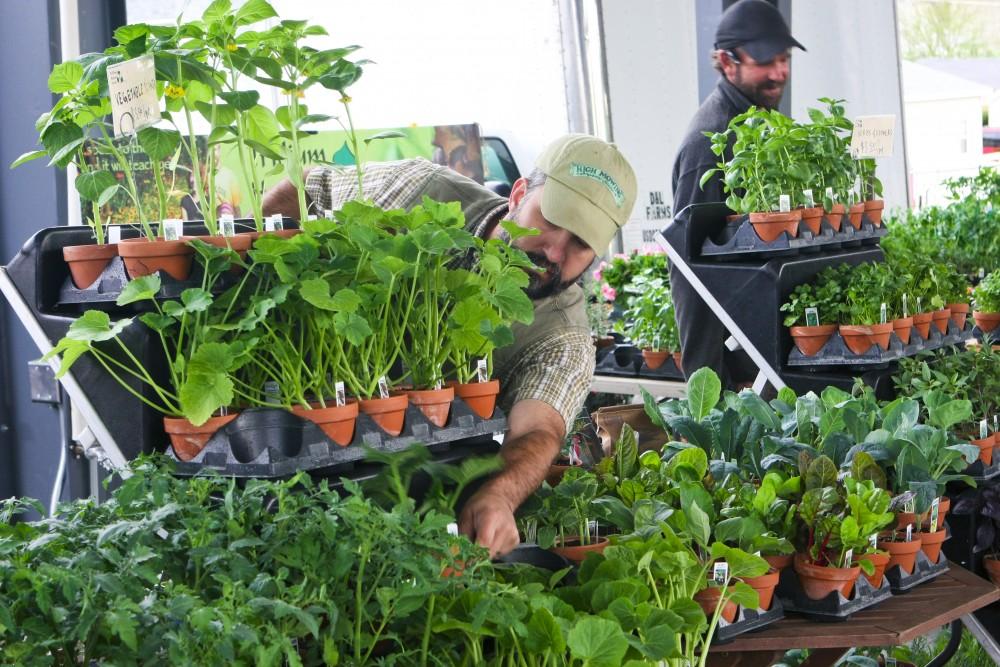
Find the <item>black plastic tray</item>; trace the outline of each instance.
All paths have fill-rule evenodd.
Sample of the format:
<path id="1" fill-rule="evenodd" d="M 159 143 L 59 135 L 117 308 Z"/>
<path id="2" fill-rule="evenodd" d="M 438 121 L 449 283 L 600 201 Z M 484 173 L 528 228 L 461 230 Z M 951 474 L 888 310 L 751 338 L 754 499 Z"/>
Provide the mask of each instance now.
<path id="1" fill-rule="evenodd" d="M 894 566 L 885 572 L 885 576 L 889 583 L 893 594 L 897 595 L 906 593 L 916 586 L 931 580 L 949 570 L 949 562 L 943 551 L 940 552 L 937 563 L 932 563 L 924 552 L 921 550 L 917 552 L 913 573 L 906 574 L 899 565 Z"/>
<path id="2" fill-rule="evenodd" d="M 981 344 L 984 338 L 985 334 L 978 326 L 973 325 L 972 330 L 972 337 Z M 997 327 L 989 332 L 991 340 L 994 344 L 1000 344 L 1000 327 Z"/>
<path id="3" fill-rule="evenodd" d="M 190 461 L 176 461 L 175 472 L 181 476 L 192 476 L 208 469 L 227 476 L 245 478 L 282 478 L 301 470 L 333 475 L 350 469 L 365 458 L 365 446 L 382 451 L 399 451 L 419 442 L 434 450 L 445 450 L 453 443 L 467 443 L 475 437 L 492 441 L 493 433 L 505 431 L 506 417 L 498 407 L 490 419 L 482 419 L 459 398 L 452 400 L 450 418 L 444 427 L 436 427 L 413 405 L 407 406 L 403 429 L 398 436 L 391 436 L 380 428 L 368 415 L 359 414 L 356 422 L 354 438 L 348 446 L 340 446 L 331 440 L 313 423 L 280 409 L 256 408 L 245 410 L 234 420 L 215 433 L 201 452 Z M 175 459 L 172 449 L 168 449 L 168 456 Z"/>
<path id="4" fill-rule="evenodd" d="M 786 611 L 801 614 L 812 620 L 827 622 L 836 622 L 848 620 L 852 614 L 877 604 L 891 597 L 892 591 L 888 580 L 884 580 L 879 588 L 874 588 L 863 574 L 856 580 L 854 590 L 850 599 L 846 599 L 839 591 L 833 591 L 821 600 L 813 600 L 806 596 L 800 584 L 796 573 L 791 566 L 782 571 L 776 594 L 781 600 Z"/>
<path id="5" fill-rule="evenodd" d="M 776 594 L 772 599 L 771 608 L 766 611 L 751 610 L 739 607 L 736 619 L 732 624 L 721 618 L 713 636 L 712 645 L 724 644 L 731 641 L 736 637 L 743 634 L 760 630 L 771 624 L 784 618 L 784 607 Z"/>
<path id="6" fill-rule="evenodd" d="M 856 230 L 844 219 L 840 231 L 835 231 L 823 217 L 820 234 L 814 235 L 803 222 L 799 224 L 798 236 L 793 238 L 783 231 L 774 241 L 768 243 L 762 240 L 753 229 L 747 215 L 738 220 L 726 224 L 715 237 L 706 238 L 701 247 L 700 257 L 722 260 L 731 259 L 741 260 L 757 258 L 767 258 L 794 255 L 875 244 L 889 232 L 884 226 L 875 227 L 867 218 L 863 218 L 861 229 Z"/>
<path id="7" fill-rule="evenodd" d="M 994 450 L 993 462 L 988 466 L 978 459 L 966 468 L 962 473 L 972 478 L 977 483 L 989 481 L 1000 476 L 1000 458 L 997 457 L 996 446 Z"/>
<path id="8" fill-rule="evenodd" d="M 877 345 L 873 345 L 866 353 L 859 355 L 852 352 L 847 346 L 839 332 L 835 332 L 819 352 L 811 356 L 803 355 L 794 345 L 789 355 L 786 365 L 791 366 L 825 367 L 844 366 L 867 368 L 874 367 L 923 352 L 961 344 L 972 335 L 973 329 L 968 324 L 964 330 L 960 330 L 954 322 L 949 319 L 947 332 L 943 335 L 932 325 L 927 340 L 921 337 L 915 327 L 911 329 L 910 344 L 904 345 L 894 331 L 890 336 L 890 345 L 888 350 L 883 350 Z"/>
<path id="9" fill-rule="evenodd" d="M 641 353 L 635 346 L 628 344 L 618 344 L 597 350 L 596 375 L 605 375 L 623 377 L 638 377 L 640 367 L 644 365 Z"/>

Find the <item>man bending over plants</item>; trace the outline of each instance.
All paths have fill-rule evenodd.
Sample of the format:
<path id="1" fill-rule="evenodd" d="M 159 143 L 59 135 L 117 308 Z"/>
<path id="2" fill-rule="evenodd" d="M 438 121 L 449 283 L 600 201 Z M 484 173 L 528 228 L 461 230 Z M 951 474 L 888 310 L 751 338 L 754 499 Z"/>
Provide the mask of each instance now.
<path id="1" fill-rule="evenodd" d="M 585 296 L 577 281 L 597 255 L 605 253 L 616 231 L 628 220 L 636 197 L 636 179 L 631 166 L 615 146 L 588 135 L 570 134 L 553 141 L 539 157 L 530 176 L 516 180 L 508 199 L 498 196 L 472 180 L 423 159 L 364 165 L 361 180 L 353 169 L 314 168 L 307 171 L 305 189 L 311 212 L 339 209 L 347 201 L 363 198 L 385 209 L 410 209 L 426 196 L 441 202 L 460 202 L 468 230 L 482 238 L 501 238 L 525 252 L 540 270 L 532 275 L 526 292 L 534 303 L 534 320 L 530 325 L 514 324 L 514 344 L 496 351 L 494 369 L 502 387 L 499 402 L 508 415 L 508 430 L 501 452 L 505 468 L 483 485 L 466 503 L 460 515 L 460 529 L 496 556 L 508 552 L 520 542 L 513 511 L 541 484 L 588 392 L 596 360 L 585 310 Z M 298 217 L 297 189 L 287 179 L 265 195 L 264 212 Z M 507 218 L 539 233 L 513 240 L 499 223 Z"/>

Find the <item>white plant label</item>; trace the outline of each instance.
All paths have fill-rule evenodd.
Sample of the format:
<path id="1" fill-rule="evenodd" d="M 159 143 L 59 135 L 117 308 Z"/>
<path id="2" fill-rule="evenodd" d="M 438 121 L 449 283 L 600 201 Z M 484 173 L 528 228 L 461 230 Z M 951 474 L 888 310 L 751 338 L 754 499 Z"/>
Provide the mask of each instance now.
<path id="1" fill-rule="evenodd" d="M 883 324 L 887 323 L 887 304 L 883 302 L 880 308 L 880 322 Z"/>
<path id="2" fill-rule="evenodd" d="M 724 561 L 714 563 L 713 572 L 713 581 L 719 586 L 725 586 L 728 579 L 728 563 Z"/>
<path id="3" fill-rule="evenodd" d="M 174 241 L 179 239 L 182 234 L 183 228 L 183 224 L 181 220 L 177 219 L 167 219 L 162 222 L 164 238 L 169 241 Z"/>
<path id="4" fill-rule="evenodd" d="M 452 523 L 447 524 L 446 530 L 449 535 L 458 537 L 459 533 L 458 527 L 457 523 L 452 522 Z"/>
<path id="5" fill-rule="evenodd" d="M 434 388 L 435 390 L 439 390 L 442 389 L 443 385 L 443 380 L 439 378 L 435 383 Z"/>
<path id="6" fill-rule="evenodd" d="M 836 201 L 836 196 L 833 191 L 832 187 L 827 187 L 825 191 L 825 196 L 831 200 L 832 201 Z"/>
<path id="7" fill-rule="evenodd" d="M 996 432 L 1000 431 L 1000 417 L 996 414 L 994 414 L 993 419 L 993 428 L 994 432 Z"/>
<path id="8" fill-rule="evenodd" d="M 283 218 L 281 214 L 274 214 L 264 219 L 264 223 L 265 231 L 271 232 L 283 229 Z"/>
<path id="9" fill-rule="evenodd" d="M 905 541 L 907 542 L 911 542 L 912 540 L 913 528 L 913 524 L 908 524 L 906 528 L 906 537 Z"/>
<path id="10" fill-rule="evenodd" d="M 488 373 L 487 360 L 484 358 L 477 361 L 477 374 L 479 382 L 487 382 L 489 378 Z"/>
<path id="11" fill-rule="evenodd" d="M 107 67 L 108 92 L 112 110 L 114 137 L 134 134 L 140 129 L 156 124 L 161 118 L 159 101 L 157 97 L 154 58 L 148 54 Z"/>
<path id="12" fill-rule="evenodd" d="M 985 271 L 983 267 L 980 267 L 978 271 L 978 277 L 982 280 L 985 276 Z"/>
<path id="13" fill-rule="evenodd" d="M 909 317 L 908 310 L 908 296 L 905 292 L 902 296 L 902 310 L 904 318 Z"/>
<path id="14" fill-rule="evenodd" d="M 791 209 L 791 200 L 790 196 L 786 194 L 779 195 L 779 212 L 789 212 Z"/>
<path id="15" fill-rule="evenodd" d="M 845 554 L 843 566 L 844 568 L 851 567 L 853 560 L 853 549 L 848 549 Z"/>
<path id="16" fill-rule="evenodd" d="M 335 398 L 337 406 L 342 406 L 346 404 L 346 400 L 344 382 L 339 381 L 335 383 Z"/>
<path id="17" fill-rule="evenodd" d="M 922 297 L 918 296 L 917 299 L 917 310 L 918 314 L 923 312 L 922 305 Z"/>
<path id="18" fill-rule="evenodd" d="M 386 376 L 381 376 L 378 381 L 378 387 L 379 393 L 381 398 L 385 399 L 390 397 Z"/>
<path id="19" fill-rule="evenodd" d="M 334 219 L 333 218 L 333 211 L 330 209 L 325 209 L 324 212 L 324 218 L 330 220 Z"/>
<path id="20" fill-rule="evenodd" d="M 818 315 L 818 309 L 815 307 L 810 307 L 805 309 L 806 323 L 807 326 L 819 326 L 820 323 Z"/>
<path id="21" fill-rule="evenodd" d="M 120 242 L 121 238 L 121 227 L 118 225 L 110 225 L 107 229 L 107 244 L 116 244 Z"/>
<path id="22" fill-rule="evenodd" d="M 812 189 L 803 190 L 803 195 L 805 202 L 806 208 L 813 208 L 815 205 L 813 193 Z"/>
<path id="23" fill-rule="evenodd" d="M 912 498 L 905 503 L 904 512 L 909 513 L 915 513 L 915 500 Z"/>
<path id="24" fill-rule="evenodd" d="M 313 214 L 308 214 L 307 217 L 307 221 L 314 221 L 318 219 L 318 216 Z"/>
<path id="25" fill-rule="evenodd" d="M 661 350 L 660 345 L 660 337 L 661 336 L 657 335 L 654 337 L 653 344 L 653 349 L 657 351 Z"/>
<path id="26" fill-rule="evenodd" d="M 856 159 L 887 157 L 892 155 L 896 116 L 892 113 L 884 115 L 859 116 L 855 118 L 850 147 L 851 156 Z"/>
<path id="27" fill-rule="evenodd" d="M 272 399 L 278 399 L 280 391 L 278 383 L 272 380 L 264 382 L 264 390 L 265 398 L 269 400 Z"/>
<path id="28" fill-rule="evenodd" d="M 986 419 L 982 419 L 980 423 L 980 439 L 984 439 L 988 437 L 988 423 Z"/>
<path id="29" fill-rule="evenodd" d="M 878 538 L 878 534 L 872 534 L 869 540 L 870 546 L 870 548 L 873 550 L 877 549 Z"/>
<path id="30" fill-rule="evenodd" d="M 939 515 L 939 509 L 940 499 L 936 497 L 933 502 L 931 507 L 930 526 L 930 532 L 932 533 L 937 532 L 938 527 Z"/>
<path id="31" fill-rule="evenodd" d="M 230 214 L 223 214 L 220 218 L 220 232 L 223 237 L 231 237 L 235 236 L 235 222 L 234 217 Z"/>

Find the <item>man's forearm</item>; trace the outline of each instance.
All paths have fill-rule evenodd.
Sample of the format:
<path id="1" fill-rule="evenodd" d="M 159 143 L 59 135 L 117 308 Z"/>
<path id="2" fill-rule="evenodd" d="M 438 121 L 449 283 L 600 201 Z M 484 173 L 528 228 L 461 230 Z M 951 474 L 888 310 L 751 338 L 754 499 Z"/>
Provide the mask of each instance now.
<path id="1" fill-rule="evenodd" d="M 511 511 L 516 510 L 518 506 L 540 486 L 559 451 L 561 443 L 550 432 L 538 430 L 526 433 L 512 440 L 505 441 L 499 453 L 504 463 L 504 469 L 483 485 L 482 492 L 500 495 L 509 502 Z"/>

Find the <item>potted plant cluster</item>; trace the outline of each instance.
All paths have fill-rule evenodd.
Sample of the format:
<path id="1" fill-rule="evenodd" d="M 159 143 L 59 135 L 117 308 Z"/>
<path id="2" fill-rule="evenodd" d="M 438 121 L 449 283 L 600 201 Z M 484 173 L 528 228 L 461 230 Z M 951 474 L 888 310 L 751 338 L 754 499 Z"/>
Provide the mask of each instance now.
<path id="1" fill-rule="evenodd" d="M 620 320 L 615 323 L 616 330 L 624 334 L 640 348 L 643 358 L 650 369 L 659 368 L 668 357 L 672 356 L 677 367 L 681 369 L 680 350 L 680 339 L 671 295 L 668 274 L 657 268 L 645 268 L 634 275 L 624 288 L 627 298 L 627 305 Z"/>
<path id="2" fill-rule="evenodd" d="M 647 249 L 636 250 L 629 254 L 617 253 L 608 261 L 602 260 L 592 275 L 599 285 L 595 287 L 606 301 L 613 303 L 617 314 L 626 307 L 627 295 L 625 288 L 630 284 L 635 276 L 643 272 L 649 272 L 668 279 L 669 273 L 669 262 L 666 255 L 663 251 Z"/>
<path id="3" fill-rule="evenodd" d="M 711 140 L 713 153 L 722 159 L 717 166 L 703 174 L 701 184 L 721 173 L 728 206 L 739 216 L 746 216 L 761 240 L 769 244 L 785 232 L 790 237 L 798 236 L 800 221 L 814 235 L 820 235 L 824 217 L 834 232 L 839 232 L 846 205 L 851 205 L 850 222 L 857 230 L 861 228 L 863 212 L 869 210 L 868 218 L 875 227 L 881 224 L 881 182 L 876 178 L 874 160 L 853 160 L 849 151 L 852 122 L 846 118 L 842 100 L 822 98 L 827 110 L 809 109 L 810 123 L 797 123 L 777 111 L 753 107 L 732 119 L 726 131 L 706 134 Z M 855 191 L 855 183 L 860 178 L 861 192 Z"/>
<path id="4" fill-rule="evenodd" d="M 973 313 L 973 317 L 977 327 L 985 334 L 1000 334 L 997 328 L 1000 323 L 1000 271 L 992 271 L 973 289 L 973 297 L 975 304 L 975 309 Z"/>

